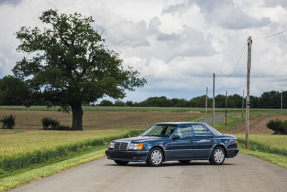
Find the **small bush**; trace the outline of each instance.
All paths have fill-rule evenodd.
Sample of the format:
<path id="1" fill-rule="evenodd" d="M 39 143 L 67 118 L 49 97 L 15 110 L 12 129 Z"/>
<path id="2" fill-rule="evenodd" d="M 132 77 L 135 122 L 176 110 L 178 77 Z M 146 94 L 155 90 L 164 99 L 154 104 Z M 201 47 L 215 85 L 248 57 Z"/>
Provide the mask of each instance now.
<path id="1" fill-rule="evenodd" d="M 53 119 L 50 117 L 43 117 L 41 121 L 42 123 L 43 129 L 46 130 L 63 130 L 70 131 L 72 130 L 71 127 L 67 126 L 60 125 L 60 121 L 56 120 L 57 119 Z"/>
<path id="2" fill-rule="evenodd" d="M 267 127 L 272 130 L 273 130 L 275 134 L 287 134 L 287 121 L 282 121 L 278 119 L 274 119 L 276 120 L 271 120 L 267 123 Z"/>
<path id="3" fill-rule="evenodd" d="M 2 116 L 4 117 L 0 120 L 3 124 L 2 125 L 2 129 L 13 129 L 15 125 L 15 122 L 16 116 L 15 116 L 11 114 L 8 116 Z"/>
<path id="4" fill-rule="evenodd" d="M 58 129 L 55 130 L 62 130 L 71 131 L 73 129 L 71 127 L 67 126 L 60 125 L 58 128 Z"/>
<path id="5" fill-rule="evenodd" d="M 41 121 L 42 123 L 43 129 L 46 130 L 56 130 L 60 127 L 60 123 L 59 121 L 55 119 L 55 120 L 50 117 L 43 117 Z"/>

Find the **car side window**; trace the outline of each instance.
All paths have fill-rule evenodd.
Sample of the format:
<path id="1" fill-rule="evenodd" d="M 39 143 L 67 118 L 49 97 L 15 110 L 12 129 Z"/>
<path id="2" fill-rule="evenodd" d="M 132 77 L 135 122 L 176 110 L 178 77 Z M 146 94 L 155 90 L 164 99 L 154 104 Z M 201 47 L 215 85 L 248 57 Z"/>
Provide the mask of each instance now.
<path id="1" fill-rule="evenodd" d="M 182 138 L 191 138 L 192 136 L 191 126 L 189 125 L 182 125 L 176 130 L 175 135 L 179 135 L 181 139 Z"/>
<path id="2" fill-rule="evenodd" d="M 212 134 L 205 126 L 201 125 L 193 125 L 194 136 L 197 137 L 210 137 L 214 136 Z"/>

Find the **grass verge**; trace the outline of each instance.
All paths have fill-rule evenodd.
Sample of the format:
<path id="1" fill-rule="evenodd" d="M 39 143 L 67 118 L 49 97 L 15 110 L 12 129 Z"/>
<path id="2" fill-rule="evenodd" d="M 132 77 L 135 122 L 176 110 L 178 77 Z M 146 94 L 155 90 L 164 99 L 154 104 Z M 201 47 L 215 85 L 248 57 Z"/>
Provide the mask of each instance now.
<path id="1" fill-rule="evenodd" d="M 245 149 L 245 135 L 243 134 L 236 134 L 238 141 L 240 152 L 257 157 L 258 158 L 262 159 L 281 166 L 287 169 L 287 136 L 285 135 L 255 135 L 251 134 L 249 137 L 250 138 L 249 143 L 249 149 Z"/>
<path id="2" fill-rule="evenodd" d="M 46 177 L 78 165 L 95 160 L 104 156 L 105 151 L 107 147 L 106 145 L 101 145 L 96 147 L 92 150 L 83 152 L 74 156 L 66 157 L 66 159 L 59 161 L 53 161 L 48 163 L 35 166 L 11 172 L 0 176 L 0 192 L 6 191 L 17 187 L 40 179 L 44 177 Z"/>
<path id="3" fill-rule="evenodd" d="M 245 149 L 245 148 L 244 144 L 240 143 L 239 144 L 239 148 L 240 152 L 246 154 L 254 156 L 261 159 L 283 167 L 287 169 L 287 156 L 283 155 L 276 154 L 272 153 L 263 152 L 256 150 L 255 151 L 253 150 Z"/>

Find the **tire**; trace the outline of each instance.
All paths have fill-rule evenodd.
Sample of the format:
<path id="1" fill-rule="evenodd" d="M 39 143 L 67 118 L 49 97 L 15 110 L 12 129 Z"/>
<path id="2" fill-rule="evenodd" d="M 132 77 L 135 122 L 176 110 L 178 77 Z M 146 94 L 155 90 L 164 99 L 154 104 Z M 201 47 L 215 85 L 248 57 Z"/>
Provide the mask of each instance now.
<path id="1" fill-rule="evenodd" d="M 154 148 L 150 150 L 147 161 L 147 163 L 146 161 L 147 165 L 155 167 L 160 166 L 162 164 L 164 156 L 162 150 L 159 148 Z"/>
<path id="2" fill-rule="evenodd" d="M 212 152 L 209 160 L 210 164 L 215 165 L 219 165 L 223 164 L 223 163 L 225 159 L 225 152 L 223 148 L 221 147 L 215 147 Z"/>
<path id="3" fill-rule="evenodd" d="M 114 160 L 114 162 L 118 165 L 123 166 L 128 164 L 130 162 L 128 161 Z"/>
<path id="4" fill-rule="evenodd" d="M 189 164 L 191 160 L 179 160 L 180 163 L 184 165 L 185 165 Z"/>

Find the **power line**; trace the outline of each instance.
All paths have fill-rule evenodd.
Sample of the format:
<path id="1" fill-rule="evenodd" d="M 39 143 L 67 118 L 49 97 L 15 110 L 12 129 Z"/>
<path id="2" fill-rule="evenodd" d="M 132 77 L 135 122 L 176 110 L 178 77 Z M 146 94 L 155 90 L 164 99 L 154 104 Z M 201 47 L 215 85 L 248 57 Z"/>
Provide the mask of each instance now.
<path id="1" fill-rule="evenodd" d="M 272 30 L 266 33 L 262 34 L 262 36 L 267 36 L 267 35 L 275 32 L 276 31 L 278 30 Z M 287 23 L 283 23 L 285 24 L 279 26 L 278 29 L 282 30 L 287 24 Z"/>
<path id="2" fill-rule="evenodd" d="M 234 72 L 239 64 L 241 59 L 246 47 L 246 44 L 245 44 L 241 52 L 240 56 L 237 61 L 237 63 L 232 72 L 229 74 L 227 78 L 222 81 L 227 81 L 225 80 L 229 79 L 230 76 L 231 78 L 231 76 Z"/>
<path id="3" fill-rule="evenodd" d="M 259 38 L 257 38 L 254 40 L 259 40 L 268 38 L 276 36 L 283 33 L 287 31 L 287 29 L 284 29 L 284 30 L 274 34 L 263 37 Z"/>

